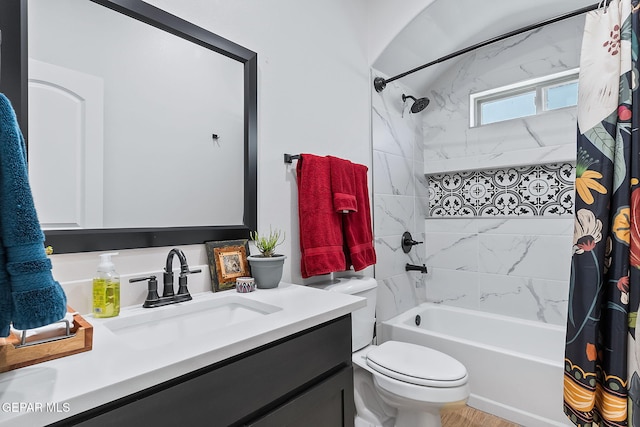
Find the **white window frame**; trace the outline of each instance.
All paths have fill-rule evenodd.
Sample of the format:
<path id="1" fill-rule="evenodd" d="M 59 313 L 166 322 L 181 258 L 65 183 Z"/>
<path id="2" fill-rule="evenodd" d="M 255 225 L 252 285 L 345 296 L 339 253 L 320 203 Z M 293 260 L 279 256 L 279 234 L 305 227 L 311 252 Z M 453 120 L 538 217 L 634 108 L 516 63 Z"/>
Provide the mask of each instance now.
<path id="1" fill-rule="evenodd" d="M 504 86 L 480 92 L 470 94 L 470 127 L 472 128 L 530 116 L 524 116 L 517 118 L 482 124 L 481 107 L 483 103 L 499 100 L 526 93 L 535 91 L 535 104 L 536 110 L 535 115 L 545 112 L 547 91 L 552 88 L 578 80 L 579 68 L 574 68 L 569 70 Z M 572 108 L 570 106 L 562 108 Z"/>

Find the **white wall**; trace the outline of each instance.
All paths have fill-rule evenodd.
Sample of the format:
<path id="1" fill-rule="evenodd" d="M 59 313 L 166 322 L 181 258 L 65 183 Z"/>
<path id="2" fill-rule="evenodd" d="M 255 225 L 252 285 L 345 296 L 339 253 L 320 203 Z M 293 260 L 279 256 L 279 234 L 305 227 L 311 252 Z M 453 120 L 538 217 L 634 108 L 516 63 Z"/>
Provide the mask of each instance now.
<path id="1" fill-rule="evenodd" d="M 369 54 L 372 65 L 385 50 L 393 39 L 404 30 L 408 23 L 413 20 L 416 16 L 436 0 L 404 0 L 401 2 L 393 2 L 386 0 L 368 0 L 367 4 L 368 8 L 369 46 Z"/>
<path id="2" fill-rule="evenodd" d="M 258 53 L 259 78 L 258 90 L 258 225 L 261 230 L 271 226 L 285 229 L 287 240 L 280 250 L 289 257 L 285 264 L 284 280 L 301 283 L 295 173 L 295 164 L 287 166 L 283 161 L 283 153 L 302 153 L 329 154 L 346 158 L 371 167 L 369 62 L 367 57 L 366 0 L 349 1 L 331 0 L 319 2 L 302 2 L 295 0 L 213 2 L 208 0 L 177 2 L 169 0 L 154 0 L 149 2 L 248 48 Z M 55 277 L 62 282 L 74 281 L 71 304 L 88 304 L 88 281 L 98 261 L 97 254 L 52 255 Z M 160 270 L 164 264 L 167 249 L 120 251 L 120 256 L 114 259 L 121 275 Z M 188 249 L 187 255 L 191 264 L 207 264 L 200 245 Z"/>

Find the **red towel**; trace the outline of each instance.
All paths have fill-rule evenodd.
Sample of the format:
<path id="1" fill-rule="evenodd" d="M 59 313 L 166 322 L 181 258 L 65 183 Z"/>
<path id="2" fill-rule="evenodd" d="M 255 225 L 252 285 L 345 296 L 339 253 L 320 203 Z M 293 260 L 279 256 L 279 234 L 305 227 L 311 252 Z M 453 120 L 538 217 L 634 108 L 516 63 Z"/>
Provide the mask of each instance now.
<path id="1" fill-rule="evenodd" d="M 330 160 L 326 157 L 321 157 L 310 154 L 302 154 L 297 164 L 300 245 L 301 251 L 301 273 L 303 278 L 330 273 L 347 269 L 343 245 L 343 239 L 341 223 L 343 215 L 336 213 L 333 207 L 333 199 L 331 187 Z"/>
<path id="2" fill-rule="evenodd" d="M 328 156 L 330 163 L 331 186 L 333 198 L 333 206 L 335 211 L 339 213 L 357 212 L 356 193 L 354 171 L 353 165 L 350 161 L 331 156 Z"/>
<path id="3" fill-rule="evenodd" d="M 364 165 L 354 164 L 355 193 L 358 210 L 344 215 L 343 232 L 349 257 L 347 267 L 352 264 L 355 271 L 359 271 L 367 267 L 376 263 L 376 255 L 373 243 L 373 237 L 369 199 L 367 175 L 368 168 Z"/>

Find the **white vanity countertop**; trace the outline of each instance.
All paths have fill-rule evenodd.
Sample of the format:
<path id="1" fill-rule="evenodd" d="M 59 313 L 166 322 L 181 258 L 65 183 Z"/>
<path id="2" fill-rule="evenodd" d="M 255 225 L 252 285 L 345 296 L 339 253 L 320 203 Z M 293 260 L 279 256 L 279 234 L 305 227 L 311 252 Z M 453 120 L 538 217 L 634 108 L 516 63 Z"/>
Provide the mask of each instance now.
<path id="1" fill-rule="evenodd" d="M 94 326 L 93 347 L 90 351 L 11 371 L 0 374 L 0 426 L 32 426 L 49 424 L 168 380 L 344 315 L 366 305 L 366 300 L 359 297 L 316 289 L 311 287 L 282 283 L 275 289 L 259 289 L 251 293 L 243 294 L 230 291 L 215 293 L 207 292 L 193 295 L 194 300 L 179 304 L 186 305 L 198 301 L 229 296 L 231 292 L 241 298 L 252 299 L 283 308 L 257 319 L 236 323 L 216 331 L 215 335 L 196 340 L 172 343 L 130 346 L 103 324 L 107 319 L 85 318 Z M 143 309 L 137 306 L 124 308 L 119 318 L 124 318 L 141 310 L 160 310 L 161 308 Z"/>

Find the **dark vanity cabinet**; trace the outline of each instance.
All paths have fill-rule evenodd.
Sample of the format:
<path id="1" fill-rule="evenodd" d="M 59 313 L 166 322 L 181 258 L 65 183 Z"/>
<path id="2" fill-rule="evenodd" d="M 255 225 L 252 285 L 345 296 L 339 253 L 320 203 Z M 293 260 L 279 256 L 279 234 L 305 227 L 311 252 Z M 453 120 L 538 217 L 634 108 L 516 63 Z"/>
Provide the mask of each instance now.
<path id="1" fill-rule="evenodd" d="M 133 426 L 231 426 L 280 427 L 284 426 L 325 427 L 354 426 L 353 377 L 351 359 L 351 317 L 347 315 L 163 383 L 67 419 L 53 425 L 103 426 L 112 425 L 120 427 Z"/>

